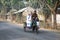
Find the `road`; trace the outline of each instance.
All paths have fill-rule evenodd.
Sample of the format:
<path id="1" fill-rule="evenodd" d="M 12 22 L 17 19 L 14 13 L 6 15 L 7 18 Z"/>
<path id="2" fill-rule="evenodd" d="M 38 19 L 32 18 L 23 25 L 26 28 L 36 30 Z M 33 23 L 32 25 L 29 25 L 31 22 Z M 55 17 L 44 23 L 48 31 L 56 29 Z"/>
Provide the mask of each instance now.
<path id="1" fill-rule="evenodd" d="M 60 40 L 60 33 L 55 32 L 51 31 L 41 30 L 40 29 L 38 34 L 37 34 L 31 31 L 24 32 L 23 30 L 24 29 L 19 27 L 22 27 L 15 24 L 4 21 L 0 21 L 0 40 Z"/>

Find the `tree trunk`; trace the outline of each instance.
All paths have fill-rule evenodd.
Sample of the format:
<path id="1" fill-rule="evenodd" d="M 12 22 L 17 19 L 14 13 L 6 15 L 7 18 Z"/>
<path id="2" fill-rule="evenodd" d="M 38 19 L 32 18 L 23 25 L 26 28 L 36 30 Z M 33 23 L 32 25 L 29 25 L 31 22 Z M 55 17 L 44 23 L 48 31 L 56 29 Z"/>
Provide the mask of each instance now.
<path id="1" fill-rule="evenodd" d="M 3 16 L 4 21 L 6 18 L 6 6 L 4 4 L 2 10 L 3 12 L 2 14 Z"/>
<path id="2" fill-rule="evenodd" d="M 55 11 L 53 15 L 54 19 L 53 18 L 54 21 L 53 23 L 54 29 L 57 29 L 56 17 L 56 13 Z"/>
<path id="3" fill-rule="evenodd" d="M 44 28 L 48 27 L 47 26 L 46 23 L 47 25 L 46 19 L 46 15 L 45 18 L 45 27 Z"/>
<path id="4" fill-rule="evenodd" d="M 45 24 L 44 28 L 47 28 L 47 17 L 46 19 L 47 16 L 45 14 Z"/>

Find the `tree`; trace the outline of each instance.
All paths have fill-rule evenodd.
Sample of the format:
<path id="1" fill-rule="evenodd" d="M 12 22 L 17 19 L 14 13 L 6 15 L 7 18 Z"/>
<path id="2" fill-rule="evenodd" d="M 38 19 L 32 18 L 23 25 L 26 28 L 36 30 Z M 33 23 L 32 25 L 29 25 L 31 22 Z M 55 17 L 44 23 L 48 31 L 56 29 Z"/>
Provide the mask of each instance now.
<path id="1" fill-rule="evenodd" d="M 10 7 L 10 0 L 1 0 L 2 6 L 2 10 L 3 8 L 4 13 L 7 13 L 7 8 Z"/>
<path id="2" fill-rule="evenodd" d="M 23 0 L 13 0 L 9 1 L 11 2 L 11 7 L 18 10 L 25 7 L 25 3 L 24 5 Z"/>
<path id="3" fill-rule="evenodd" d="M 48 0 L 48 3 L 46 4 L 50 10 L 53 14 L 54 18 L 54 25 L 53 25 L 56 30 L 57 28 L 56 17 L 57 9 L 60 4 L 60 0 L 52 0 L 52 2 L 49 1 L 51 0 Z M 52 3 L 52 4 L 51 5 L 51 3 Z M 52 5 L 54 6 L 51 6 Z"/>
<path id="4" fill-rule="evenodd" d="M 1 0 L 0 1 L 0 11 L 1 13 L 2 5 Z"/>
<path id="5" fill-rule="evenodd" d="M 1 0 L 2 5 L 2 9 L 3 13 L 1 14 L 5 15 L 7 10 L 6 9 L 6 0 Z"/>
<path id="6" fill-rule="evenodd" d="M 56 17 L 57 9 L 60 4 L 60 0 L 38 0 L 43 6 L 43 8 L 45 4 L 49 9 L 53 15 L 54 17 L 54 25 L 53 25 L 55 29 L 57 28 L 56 23 L 57 25 L 56 21 Z"/>

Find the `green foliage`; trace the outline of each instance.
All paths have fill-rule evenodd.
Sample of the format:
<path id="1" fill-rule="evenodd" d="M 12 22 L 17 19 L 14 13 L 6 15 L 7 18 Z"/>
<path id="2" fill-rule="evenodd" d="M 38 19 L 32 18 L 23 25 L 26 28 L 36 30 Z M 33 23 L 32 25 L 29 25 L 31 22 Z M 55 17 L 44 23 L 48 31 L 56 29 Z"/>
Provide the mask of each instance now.
<path id="1" fill-rule="evenodd" d="M 25 7 L 25 4 L 24 3 L 20 1 L 19 3 L 18 1 L 20 8 L 21 9 Z"/>
<path id="2" fill-rule="evenodd" d="M 54 7 L 56 3 L 56 1 L 59 1 L 57 0 L 47 0 L 47 2 L 46 3 L 50 5 L 52 7 Z"/>
<path id="3" fill-rule="evenodd" d="M 51 0 L 47 0 L 48 4 L 51 4 Z"/>
<path id="4" fill-rule="evenodd" d="M 40 8 L 40 6 L 38 2 L 38 0 L 30 0 L 30 5 L 34 8 Z"/>
<path id="5" fill-rule="evenodd" d="M 0 1 L 0 10 L 1 12 L 2 5 L 1 0 Z"/>

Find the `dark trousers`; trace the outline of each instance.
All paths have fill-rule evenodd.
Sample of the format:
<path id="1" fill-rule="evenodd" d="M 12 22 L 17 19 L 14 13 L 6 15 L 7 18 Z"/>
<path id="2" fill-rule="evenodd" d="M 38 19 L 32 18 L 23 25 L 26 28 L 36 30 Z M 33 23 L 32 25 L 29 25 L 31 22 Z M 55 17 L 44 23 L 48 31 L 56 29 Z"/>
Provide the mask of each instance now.
<path id="1" fill-rule="evenodd" d="M 32 30 L 34 31 L 37 26 L 36 20 L 35 22 L 33 19 L 32 23 L 31 27 L 32 25 Z"/>

